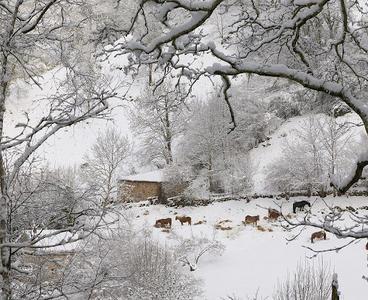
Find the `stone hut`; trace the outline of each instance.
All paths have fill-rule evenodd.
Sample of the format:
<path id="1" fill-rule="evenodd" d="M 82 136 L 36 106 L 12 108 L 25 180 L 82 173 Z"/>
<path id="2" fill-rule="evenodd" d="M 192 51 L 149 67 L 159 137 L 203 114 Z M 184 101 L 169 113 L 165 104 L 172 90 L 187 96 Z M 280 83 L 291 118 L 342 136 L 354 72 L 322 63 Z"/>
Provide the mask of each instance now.
<path id="1" fill-rule="evenodd" d="M 149 172 L 125 177 L 119 180 L 119 196 L 120 201 L 125 202 L 136 202 L 146 200 L 150 198 L 156 198 L 162 201 L 162 183 L 164 182 L 163 177 L 163 170 L 157 170 L 155 171 Z"/>
<path id="2" fill-rule="evenodd" d="M 155 171 L 134 175 L 125 177 L 120 180 L 119 181 L 118 199 L 122 202 L 137 202 L 146 200 L 151 198 L 155 198 L 161 203 L 163 203 L 169 198 L 177 196 L 183 193 L 183 191 L 187 188 L 188 184 L 186 183 L 180 183 L 170 182 L 164 179 L 164 170 L 155 170 Z"/>

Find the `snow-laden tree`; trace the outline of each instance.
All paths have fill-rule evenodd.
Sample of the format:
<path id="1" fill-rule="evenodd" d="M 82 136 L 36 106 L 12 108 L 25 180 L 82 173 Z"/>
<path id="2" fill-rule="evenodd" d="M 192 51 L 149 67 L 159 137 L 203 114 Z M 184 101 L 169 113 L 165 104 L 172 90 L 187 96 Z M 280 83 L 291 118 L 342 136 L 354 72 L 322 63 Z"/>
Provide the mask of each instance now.
<path id="1" fill-rule="evenodd" d="M 130 126 L 135 135 L 141 140 L 138 152 L 143 159 L 144 164 L 150 163 L 160 167 L 172 164 L 174 160 L 175 143 L 182 133 L 187 122 L 187 108 L 183 102 L 184 97 L 180 89 L 169 84 L 164 84 L 157 88 L 151 85 L 146 86 L 140 96 L 132 103 L 132 107 L 129 111 Z"/>
<path id="2" fill-rule="evenodd" d="M 341 100 L 360 116 L 367 132 L 368 120 L 365 99 L 367 95 L 367 50 L 366 40 L 368 34 L 366 30 L 368 10 L 357 1 L 330 1 L 326 0 L 308 1 L 278 1 L 274 2 L 245 0 L 230 1 L 226 0 L 190 1 L 185 0 L 147 1 L 142 0 L 131 23 L 127 28 L 127 35 L 116 43 L 110 51 L 118 53 L 129 53 L 132 65 L 148 64 L 154 61 L 164 66 L 169 66 L 177 71 L 181 80 L 185 78 L 194 84 L 204 77 L 217 77 L 222 80 L 224 87 L 223 91 L 225 100 L 229 99 L 229 88 L 234 76 L 245 74 L 256 74 L 262 76 L 284 78 L 299 84 L 306 88 L 328 94 Z M 362 170 L 368 163 L 366 156 L 362 154 L 350 178 L 344 185 L 336 187 L 344 193 L 353 182 L 358 180 Z M 149 40 L 150 28 L 158 24 L 165 28 L 159 36 Z M 155 15 L 155 19 L 148 19 L 146 15 Z M 222 18 L 222 24 L 218 24 L 218 16 Z M 142 33 L 132 37 L 131 33 Z"/>
<path id="3" fill-rule="evenodd" d="M 268 130 L 268 123 L 266 105 L 262 104 L 255 106 L 253 100 L 249 99 L 244 100 L 244 95 L 239 94 L 234 88 L 233 92 L 237 97 L 232 98 L 232 105 L 234 108 L 234 113 L 238 118 L 238 125 L 233 131 L 229 123 L 230 115 L 226 103 L 221 99 L 221 95 L 213 94 L 206 100 L 202 100 L 192 101 L 189 105 L 191 115 L 179 145 L 179 160 L 183 161 L 187 164 L 193 165 L 194 173 L 207 177 L 208 185 L 211 192 L 224 190 L 227 192 L 239 192 L 247 189 L 251 186 L 250 181 L 250 172 L 251 166 L 246 154 L 249 150 L 263 141 L 265 141 Z"/>
<path id="4" fill-rule="evenodd" d="M 353 154 L 348 152 L 353 149 L 354 141 L 352 137 L 354 124 L 352 124 L 343 120 L 342 121 L 331 117 L 328 118 L 318 118 L 317 121 L 320 128 L 320 139 L 322 144 L 322 148 L 325 152 L 325 154 L 328 166 L 328 172 L 329 176 L 340 181 L 345 174 L 345 169 L 349 166 L 345 163 L 347 157 Z"/>
<path id="5" fill-rule="evenodd" d="M 125 229 L 117 231 L 110 235 L 89 242 L 80 253 L 75 256 L 70 264 L 65 268 L 63 280 L 66 282 L 64 290 L 70 293 L 74 292 L 84 299 L 125 299 L 134 300 L 143 299 L 147 300 L 154 299 L 170 300 L 175 299 L 195 299 L 202 294 L 201 281 L 194 277 L 189 271 L 182 267 L 177 255 L 171 248 L 166 248 L 148 236 L 142 237 L 138 232 Z"/>
<path id="6" fill-rule="evenodd" d="M 22 271 L 22 266 L 16 265 L 16 255 L 22 249 L 38 248 L 41 241 L 67 231 L 73 232 L 69 240 L 52 242 L 49 247 L 82 239 L 99 225 L 98 221 L 93 224 L 81 223 L 74 226 L 68 226 L 46 234 L 37 234 L 30 240 L 18 242 L 19 232 L 12 232 L 12 224 L 15 211 L 12 204 L 16 202 L 12 193 L 25 165 L 52 136 L 63 129 L 91 118 L 103 118 L 109 111 L 109 99 L 115 97 L 116 92 L 107 79 L 100 75 L 97 68 L 92 64 L 92 52 L 78 49 L 78 34 L 86 25 L 86 20 L 80 12 L 86 2 L 70 0 L 52 0 L 48 1 L 34 0 L 29 1 L 17 0 L 0 1 L 0 193 L 0 273 L 1 299 L 12 299 L 13 278 Z M 42 74 L 54 67 L 54 84 L 45 87 L 42 99 L 36 98 L 34 93 L 29 93 L 30 103 L 24 103 L 24 118 L 17 118 L 16 124 L 7 110 L 14 96 L 11 88 L 17 78 L 28 82 L 30 89 L 35 87 L 44 88 Z M 11 157 L 11 162 L 6 166 L 5 157 Z"/>
<path id="7" fill-rule="evenodd" d="M 53 170 L 43 166 L 31 166 L 27 163 L 17 178 L 16 183 L 8 190 L 11 195 L 10 200 L 10 208 L 12 212 L 12 226 L 11 230 L 13 235 L 17 234 L 21 236 L 24 231 L 45 229 L 49 230 L 54 229 L 60 229 L 73 226 L 87 215 L 93 215 L 97 206 L 93 202 L 94 199 L 89 190 L 84 190 L 75 170 L 69 169 L 57 169 Z"/>
<path id="8" fill-rule="evenodd" d="M 218 178 L 219 172 L 223 170 L 223 163 L 226 158 L 226 152 L 229 148 L 227 145 L 229 140 L 227 136 L 228 129 L 227 110 L 222 101 L 214 96 L 205 101 L 199 101 L 192 103 L 191 108 L 193 112 L 182 140 L 180 150 L 184 160 L 189 162 L 197 171 L 206 170 L 210 191 L 214 191 L 219 188 L 218 183 Z"/>
<path id="9" fill-rule="evenodd" d="M 285 142 L 283 146 L 281 157 L 272 164 L 269 168 L 269 172 L 267 179 L 272 188 L 284 192 L 288 192 L 291 190 L 307 190 L 310 195 L 312 191 L 326 192 L 329 188 L 330 178 L 340 181 L 344 178 L 346 167 L 352 163 L 354 146 L 354 140 L 352 139 L 353 129 L 353 125 L 343 120 L 324 115 L 311 115 L 299 122 L 299 126 L 291 132 L 292 138 L 285 137 Z"/>
<path id="10" fill-rule="evenodd" d="M 98 199 L 103 206 L 111 202 L 116 198 L 118 177 L 122 174 L 124 161 L 129 157 L 132 148 L 131 143 L 127 137 L 122 135 L 115 128 L 109 128 L 104 132 L 100 133 L 88 153 L 85 154 L 81 168 L 81 174 L 90 192 L 94 194 L 96 199 Z"/>

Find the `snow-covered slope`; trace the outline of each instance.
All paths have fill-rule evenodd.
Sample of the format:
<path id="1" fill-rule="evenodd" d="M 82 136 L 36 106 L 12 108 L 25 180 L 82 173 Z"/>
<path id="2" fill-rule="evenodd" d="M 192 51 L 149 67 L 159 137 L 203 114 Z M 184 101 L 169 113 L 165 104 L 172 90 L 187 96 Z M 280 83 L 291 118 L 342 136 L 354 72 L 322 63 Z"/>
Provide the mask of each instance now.
<path id="1" fill-rule="evenodd" d="M 307 123 L 311 115 L 304 115 L 306 116 L 295 117 L 286 121 L 270 136 L 270 140 L 263 143 L 250 151 L 250 157 L 254 171 L 254 175 L 253 179 L 254 185 L 254 193 L 266 193 L 271 192 L 267 180 L 267 176 L 273 163 L 277 161 L 282 156 L 284 147 L 285 147 L 286 143 L 292 143 L 296 138 L 298 133 L 303 125 Z M 351 129 L 352 134 L 351 141 L 349 145 L 352 149 L 352 143 L 356 143 L 358 145 L 361 141 L 362 133 L 364 133 L 363 127 L 355 127 Z M 359 117 L 356 115 L 351 113 L 337 119 L 339 122 L 348 121 L 356 124 L 360 123 Z M 327 116 L 321 114 L 317 117 L 323 118 Z M 355 151 L 359 151 L 359 145 Z"/>

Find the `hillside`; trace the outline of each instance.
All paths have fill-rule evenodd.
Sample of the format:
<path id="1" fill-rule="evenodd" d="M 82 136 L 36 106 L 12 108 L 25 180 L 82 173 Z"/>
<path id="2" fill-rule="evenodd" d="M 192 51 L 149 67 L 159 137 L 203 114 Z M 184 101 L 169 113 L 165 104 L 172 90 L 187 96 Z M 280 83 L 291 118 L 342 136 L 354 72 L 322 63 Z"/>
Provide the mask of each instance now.
<path id="1" fill-rule="evenodd" d="M 282 156 L 285 148 L 288 144 L 292 144 L 298 137 L 298 132 L 307 123 L 309 118 L 317 116 L 325 119 L 325 115 L 306 115 L 304 116 L 296 117 L 289 119 L 282 124 L 274 133 L 270 135 L 270 140 L 262 143 L 256 148 L 253 149 L 249 152 L 253 167 L 253 179 L 254 187 L 253 192 L 261 194 L 275 192 L 269 185 L 267 178 L 273 163 L 277 162 Z M 350 131 L 351 137 L 348 148 L 352 149 L 351 158 L 353 159 L 358 156 L 362 148 L 361 141 L 364 131 L 362 127 L 353 126 Z M 346 122 L 359 124 L 359 119 L 357 115 L 350 113 L 342 117 L 336 119 L 337 123 L 342 123 Z M 346 170 L 346 177 L 350 171 Z"/>

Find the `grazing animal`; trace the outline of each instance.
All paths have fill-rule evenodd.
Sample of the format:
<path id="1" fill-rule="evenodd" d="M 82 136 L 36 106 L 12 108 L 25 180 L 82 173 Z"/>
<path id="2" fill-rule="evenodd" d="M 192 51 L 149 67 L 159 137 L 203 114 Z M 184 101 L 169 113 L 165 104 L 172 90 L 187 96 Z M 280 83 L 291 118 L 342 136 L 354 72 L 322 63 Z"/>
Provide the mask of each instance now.
<path id="1" fill-rule="evenodd" d="M 278 211 L 274 209 L 270 208 L 268 210 L 268 216 L 269 220 L 277 220 L 281 215 L 282 214 Z"/>
<path id="2" fill-rule="evenodd" d="M 171 228 L 172 224 L 172 219 L 170 218 L 166 218 L 164 219 L 160 219 L 156 220 L 155 227 L 160 228 L 164 227 L 165 228 Z"/>
<path id="3" fill-rule="evenodd" d="M 311 204 L 307 201 L 301 201 L 297 202 L 294 202 L 293 205 L 293 213 L 296 213 L 296 209 L 299 208 L 300 210 L 304 210 L 304 207 L 307 206 L 311 207 Z"/>
<path id="4" fill-rule="evenodd" d="M 260 218 L 259 219 L 259 215 L 255 216 L 253 216 L 247 215 L 245 218 L 245 224 L 252 224 L 257 225 L 257 221 L 258 222 Z"/>
<path id="5" fill-rule="evenodd" d="M 179 220 L 181 223 L 182 226 L 184 223 L 188 223 L 188 225 L 191 225 L 191 217 L 187 216 L 177 216 L 176 215 L 175 220 Z"/>
<path id="6" fill-rule="evenodd" d="M 324 238 L 322 239 L 326 240 L 326 232 L 324 231 L 317 231 L 319 232 L 314 232 L 311 236 L 311 243 L 313 243 L 314 239 L 320 239 Z"/>

